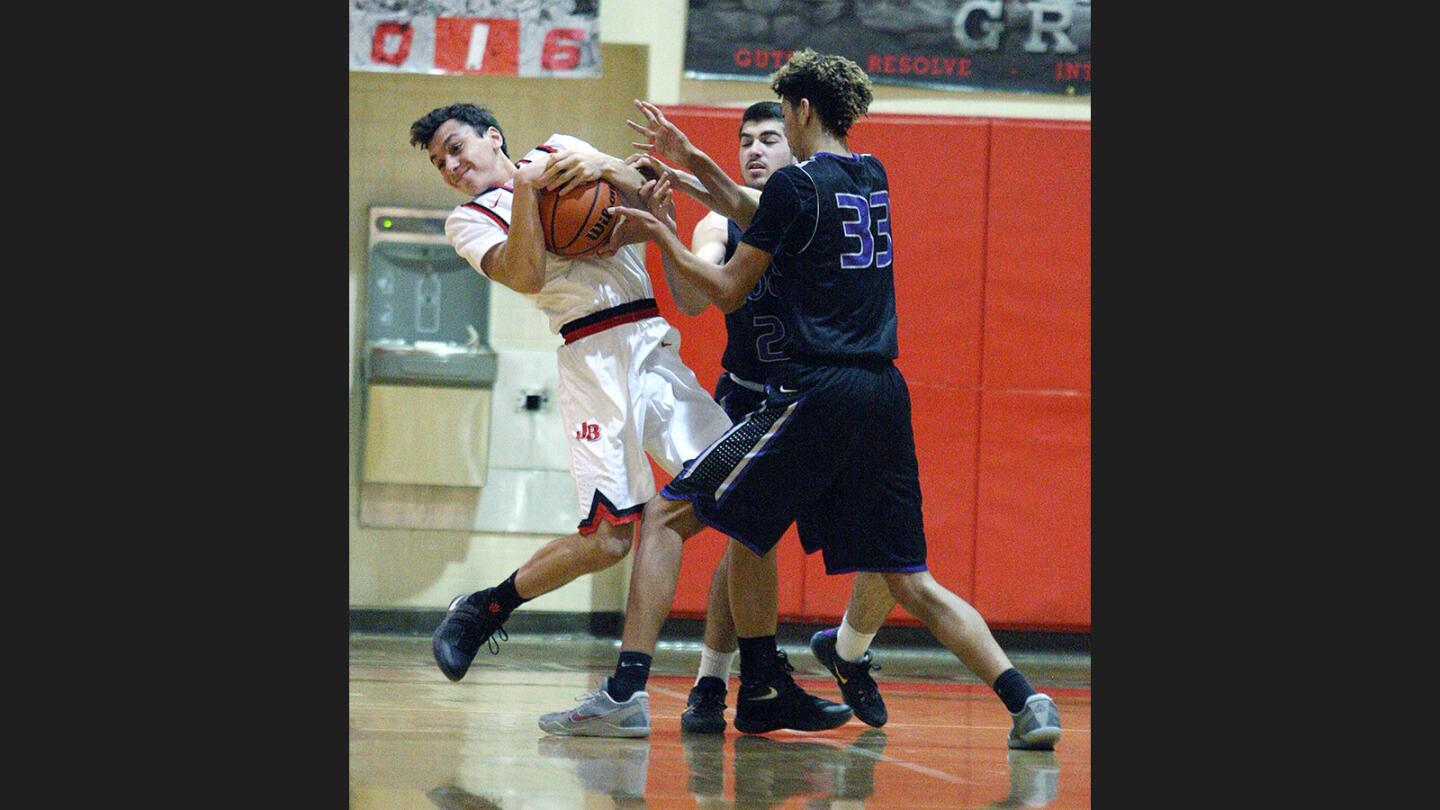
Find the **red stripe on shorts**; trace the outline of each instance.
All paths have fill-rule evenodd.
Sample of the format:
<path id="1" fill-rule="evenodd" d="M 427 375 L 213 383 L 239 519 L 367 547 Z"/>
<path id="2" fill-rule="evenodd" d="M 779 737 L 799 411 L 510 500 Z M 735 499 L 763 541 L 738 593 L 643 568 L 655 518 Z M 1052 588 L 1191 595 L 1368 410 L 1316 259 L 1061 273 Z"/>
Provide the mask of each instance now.
<path id="1" fill-rule="evenodd" d="M 658 316 L 659 314 L 658 308 L 654 308 L 616 316 L 576 330 L 565 336 L 565 343 L 569 344 L 588 336 L 616 326 Z"/>

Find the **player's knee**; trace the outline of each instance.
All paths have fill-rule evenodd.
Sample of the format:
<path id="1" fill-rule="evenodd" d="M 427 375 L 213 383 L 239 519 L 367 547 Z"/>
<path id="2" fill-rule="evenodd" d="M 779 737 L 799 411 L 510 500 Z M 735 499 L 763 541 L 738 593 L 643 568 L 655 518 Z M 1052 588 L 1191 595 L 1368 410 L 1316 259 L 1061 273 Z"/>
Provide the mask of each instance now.
<path id="1" fill-rule="evenodd" d="M 892 597 L 909 612 L 919 615 L 929 601 L 924 572 L 909 574 L 892 574 L 886 575 L 885 580 Z"/>
<path id="2" fill-rule="evenodd" d="M 590 536 L 590 555 L 594 567 L 598 570 L 606 568 L 619 562 L 629 553 L 632 545 L 632 528 L 629 523 L 618 526 L 602 522 L 600 528 Z"/>
<path id="3" fill-rule="evenodd" d="M 682 540 L 687 539 L 697 533 L 704 526 L 695 515 L 692 503 L 687 500 L 672 500 L 658 494 L 647 502 L 643 514 L 644 522 L 654 527 L 663 527 L 678 534 Z"/>

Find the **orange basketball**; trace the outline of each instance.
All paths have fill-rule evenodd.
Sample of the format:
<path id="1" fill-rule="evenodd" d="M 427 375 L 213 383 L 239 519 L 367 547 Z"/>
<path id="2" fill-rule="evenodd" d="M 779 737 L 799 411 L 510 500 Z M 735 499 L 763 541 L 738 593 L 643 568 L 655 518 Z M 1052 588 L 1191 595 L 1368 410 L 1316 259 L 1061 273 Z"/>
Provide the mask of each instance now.
<path id="1" fill-rule="evenodd" d="M 561 256 L 576 257 L 591 253 L 606 243 L 617 218 L 606 209 L 619 203 L 615 189 L 606 181 L 601 179 L 580 186 L 562 195 L 558 191 L 542 190 L 538 194 L 541 224 L 546 250 Z"/>

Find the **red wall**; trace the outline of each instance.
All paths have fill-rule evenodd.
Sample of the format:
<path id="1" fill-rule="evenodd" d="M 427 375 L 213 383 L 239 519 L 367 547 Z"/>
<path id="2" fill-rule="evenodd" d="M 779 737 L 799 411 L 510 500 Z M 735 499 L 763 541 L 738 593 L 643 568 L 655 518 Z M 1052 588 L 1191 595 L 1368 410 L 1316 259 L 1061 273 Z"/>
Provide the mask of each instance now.
<path id="1" fill-rule="evenodd" d="M 930 566 L 938 581 L 972 603 L 995 629 L 1090 630 L 1089 414 L 1090 124 L 925 116 L 871 115 L 853 127 L 848 141 L 853 151 L 873 153 L 886 164 L 891 189 L 901 370 L 911 391 Z M 844 612 L 853 576 L 827 577 L 819 554 L 803 556 L 793 528 L 780 543 L 780 613 L 784 620 L 836 621 Z M 672 301 L 653 244 L 646 253 L 662 313 L 682 331 L 681 355 L 707 386 L 714 385 L 725 340 L 723 317 L 712 307 L 696 319 L 682 315 Z M 738 169 L 738 110 L 670 106 L 665 114 L 726 169 Z M 672 616 L 703 617 L 710 575 L 724 548 L 723 536 L 708 530 L 688 541 Z M 706 209 L 681 195 L 677 215 L 684 242 Z M 917 624 L 901 607 L 890 621 Z"/>

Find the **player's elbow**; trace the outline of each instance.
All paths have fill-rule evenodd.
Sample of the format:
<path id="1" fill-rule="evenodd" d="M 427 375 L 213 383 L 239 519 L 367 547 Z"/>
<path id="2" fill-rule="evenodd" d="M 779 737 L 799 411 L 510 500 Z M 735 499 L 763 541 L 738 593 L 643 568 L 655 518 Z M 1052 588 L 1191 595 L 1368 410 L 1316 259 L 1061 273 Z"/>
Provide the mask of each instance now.
<path id="1" fill-rule="evenodd" d="M 508 285 L 513 289 L 524 294 L 536 294 L 542 289 L 545 283 L 545 267 L 543 253 L 538 264 L 527 259 L 513 266 L 509 276 L 513 283 Z"/>
<path id="2" fill-rule="evenodd" d="M 744 303 L 746 296 L 746 291 L 742 290 L 724 290 L 714 299 L 714 303 L 721 312 L 727 315 L 737 309 Z"/>
<path id="3" fill-rule="evenodd" d="M 543 287 L 543 282 L 537 279 L 521 279 L 508 286 L 514 290 L 523 294 L 538 294 Z"/>
<path id="4" fill-rule="evenodd" d="M 544 285 L 544 278 L 543 273 L 537 273 L 520 271 L 507 273 L 495 277 L 496 281 L 517 292 L 524 294 L 535 294 L 540 292 Z"/>
<path id="5" fill-rule="evenodd" d="M 704 311 L 708 305 L 706 301 L 692 301 L 688 300 L 677 300 L 682 313 L 689 317 L 693 317 L 698 315 Z"/>

